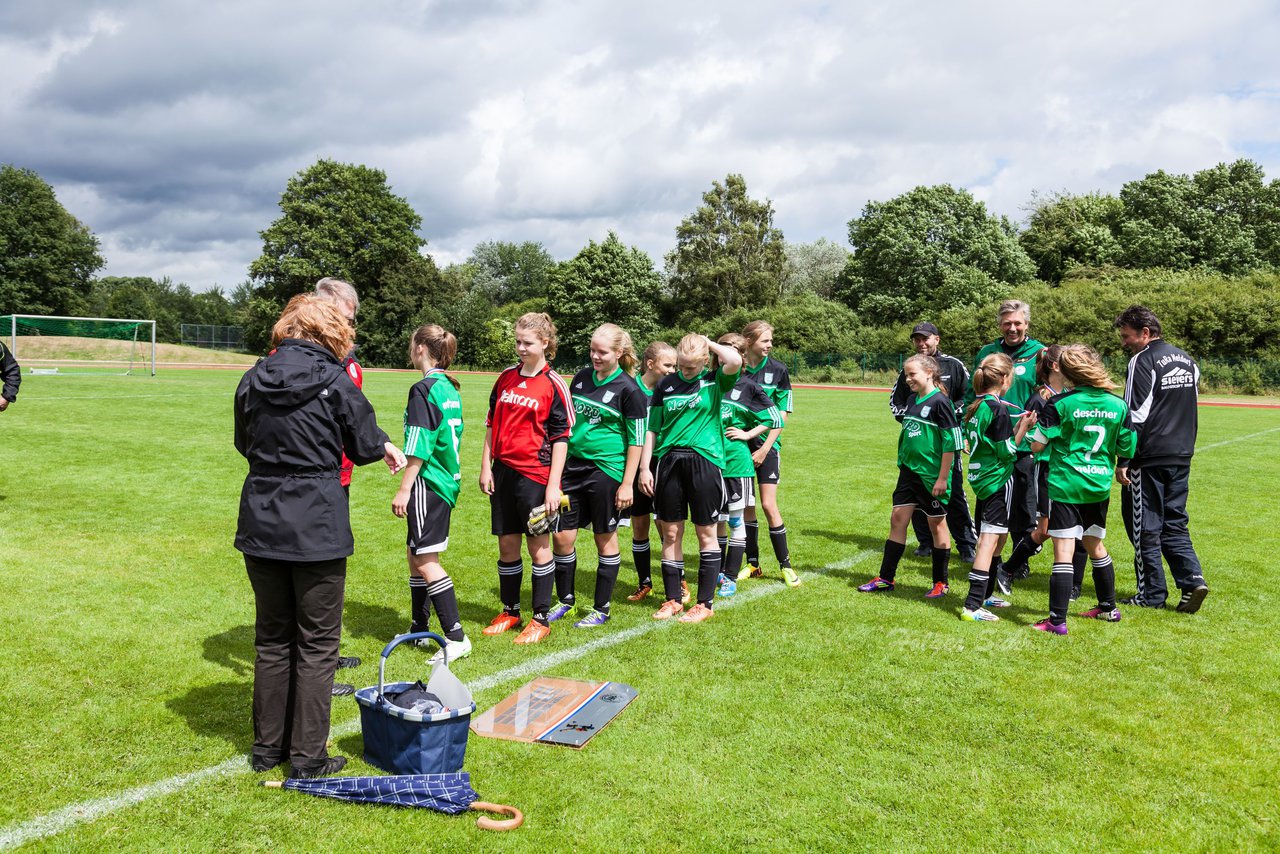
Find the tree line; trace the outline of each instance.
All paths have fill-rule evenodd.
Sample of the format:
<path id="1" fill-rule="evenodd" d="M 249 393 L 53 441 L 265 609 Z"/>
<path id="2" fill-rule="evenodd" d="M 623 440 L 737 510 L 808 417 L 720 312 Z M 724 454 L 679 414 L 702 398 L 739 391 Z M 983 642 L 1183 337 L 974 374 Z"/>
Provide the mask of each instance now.
<path id="1" fill-rule="evenodd" d="M 377 168 L 322 159 L 290 178 L 280 198 L 280 215 L 261 232 L 263 250 L 235 290 L 193 293 L 187 285 L 141 277 L 95 277 L 104 264 L 95 235 L 58 203 L 51 188 L 34 171 L 0 166 L 0 313 L 155 317 L 160 340 L 177 340 L 179 323 L 238 325 L 251 352 L 266 349 L 271 324 L 287 300 L 327 274 L 348 278 L 361 292 L 359 341 L 362 360 L 371 366 L 404 366 L 406 333 L 420 322 L 439 322 L 459 334 L 461 364 L 490 368 L 510 361 L 509 329 L 514 318 L 528 310 L 548 310 L 557 321 L 566 358 L 583 358 L 591 330 L 604 317 L 626 324 L 638 342 L 696 331 L 718 333 L 760 316 L 774 323 L 776 345 L 787 350 L 844 353 L 903 351 L 909 325 L 925 317 L 939 323 L 951 351 L 969 353 L 992 337 L 994 306 L 1013 295 L 1033 304 L 1033 327 L 1043 340 L 1083 340 L 1116 355 L 1108 320 L 1126 304 L 1144 301 L 1163 316 L 1167 335 L 1200 357 L 1277 360 L 1280 274 L 1280 181 L 1267 181 L 1259 165 L 1244 159 L 1185 176 L 1158 171 L 1124 185 L 1118 194 L 1057 192 L 1032 196 L 1023 226 L 991 213 L 970 192 L 947 185 L 921 186 L 886 201 L 870 201 L 847 224 L 847 246 L 826 240 L 790 244 L 776 225 L 772 200 L 752 198 L 741 174 L 714 181 L 697 208 L 675 228 L 675 246 L 658 265 L 611 230 L 567 260 L 555 260 L 539 242 L 481 242 L 463 263 L 439 267 L 427 252 L 420 217 Z"/>

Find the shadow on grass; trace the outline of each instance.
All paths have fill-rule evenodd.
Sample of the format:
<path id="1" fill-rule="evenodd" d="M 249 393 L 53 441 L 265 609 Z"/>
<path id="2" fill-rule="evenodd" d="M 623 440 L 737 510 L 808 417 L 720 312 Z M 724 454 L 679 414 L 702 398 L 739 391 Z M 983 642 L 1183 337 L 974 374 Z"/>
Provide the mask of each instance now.
<path id="1" fill-rule="evenodd" d="M 226 667 L 239 676 L 251 676 L 253 671 L 255 630 L 253 625 L 245 624 L 208 637 L 203 641 L 203 657 L 208 661 Z"/>
<path id="2" fill-rule="evenodd" d="M 405 607 L 402 611 L 384 606 L 371 604 L 349 597 L 345 601 L 343 615 L 343 624 L 347 633 L 356 638 L 371 638 L 385 642 L 389 641 L 396 635 L 407 631 L 411 621 L 409 613 L 408 592 L 406 583 L 405 597 Z"/>
<path id="3" fill-rule="evenodd" d="M 166 701 L 167 709 L 184 718 L 192 732 L 200 736 L 222 738 L 232 744 L 236 750 L 248 753 L 253 741 L 251 712 L 252 704 L 252 685 L 250 681 L 229 681 L 193 688 L 183 695 Z"/>

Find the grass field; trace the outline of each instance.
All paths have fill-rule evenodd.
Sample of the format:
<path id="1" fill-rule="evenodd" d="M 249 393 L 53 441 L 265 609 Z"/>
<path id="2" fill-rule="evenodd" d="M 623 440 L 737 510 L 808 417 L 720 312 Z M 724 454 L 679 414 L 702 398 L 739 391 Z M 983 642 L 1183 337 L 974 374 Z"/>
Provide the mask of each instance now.
<path id="1" fill-rule="evenodd" d="M 908 556 L 897 593 L 869 598 L 852 589 L 875 572 L 887 526 L 896 430 L 882 394 L 802 389 L 786 440 L 782 503 L 803 587 L 786 589 L 768 558 L 766 580 L 748 582 L 701 627 L 653 623 L 655 602 L 626 603 L 635 578 L 626 548 L 612 622 L 594 634 L 557 623 L 548 641 L 528 649 L 478 633 L 499 607 L 487 505 L 474 485 L 489 377 L 465 376 L 464 488 L 447 556 L 475 653 L 455 667 L 484 710 L 536 674 L 623 681 L 639 689 L 639 700 L 582 751 L 471 738 L 466 765 L 482 798 L 522 807 L 526 827 L 505 836 L 477 831 L 471 818 L 343 804 L 263 789 L 248 768 L 253 606 L 240 555 L 231 548 L 244 463 L 231 446 L 231 402 L 238 371 L 171 371 L 154 378 L 27 377 L 18 402 L 0 417 L 4 645 L 0 650 L 0 843 L 55 851 L 616 850 L 1119 850 L 1234 851 L 1280 849 L 1278 591 L 1272 569 L 1280 514 L 1272 495 L 1280 476 L 1280 410 L 1204 408 L 1190 504 L 1194 534 L 1213 593 L 1198 616 L 1127 609 L 1120 625 L 1072 619 L 1068 638 L 1044 636 L 1026 627 L 1047 611 L 1047 558 L 1041 555 L 999 624 L 960 623 L 965 572 L 953 563 L 953 594 L 929 603 L 927 564 Z M 349 566 L 343 652 L 366 660 L 347 680 L 372 685 L 380 647 L 408 625 L 402 525 L 388 510 L 396 481 L 382 467 L 358 470 L 351 494 L 357 551 Z M 397 436 L 410 373 L 369 373 L 365 386 L 389 434 Z M 334 702 L 335 749 L 353 758 L 345 773 L 364 773 L 354 699 Z M 1110 540 L 1123 596 L 1134 586 L 1116 498 Z M 397 651 L 387 669 L 399 676 L 421 676 L 425 652 Z M 580 540 L 579 595 L 590 596 L 594 549 Z"/>

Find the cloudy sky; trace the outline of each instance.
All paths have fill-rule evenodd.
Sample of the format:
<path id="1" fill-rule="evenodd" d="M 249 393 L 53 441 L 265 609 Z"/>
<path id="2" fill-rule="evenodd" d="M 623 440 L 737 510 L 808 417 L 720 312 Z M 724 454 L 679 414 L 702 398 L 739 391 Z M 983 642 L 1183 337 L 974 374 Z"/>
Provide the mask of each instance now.
<path id="1" fill-rule="evenodd" d="M 463 260 L 480 240 L 540 241 L 560 259 L 611 229 L 661 262 L 679 223 L 715 179 L 742 172 L 752 194 L 773 199 L 778 223 L 790 241 L 845 240 L 846 224 L 869 199 L 886 199 L 921 183 L 965 186 L 996 212 L 1020 219 L 1033 190 L 1108 191 L 1158 168 L 1186 173 L 1246 155 L 1280 178 L 1280 12 L 1273 0 L 1012 2 L 696 2 L 540 2 L 536 0 L 403 0 L 272 2 L 159 0 L 6 0 L 0 17 L 0 161 L 37 170 L 102 241 L 109 275 L 169 276 L 198 290 L 241 283 L 288 178 L 321 157 L 379 167 L 422 216 L 427 249 L 441 264 Z"/>

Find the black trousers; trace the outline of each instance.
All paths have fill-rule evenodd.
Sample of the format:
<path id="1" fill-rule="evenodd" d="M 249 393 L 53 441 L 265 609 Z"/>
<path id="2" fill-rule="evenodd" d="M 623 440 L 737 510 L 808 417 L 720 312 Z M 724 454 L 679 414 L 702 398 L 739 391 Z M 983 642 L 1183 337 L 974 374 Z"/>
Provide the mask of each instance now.
<path id="1" fill-rule="evenodd" d="M 947 525 L 950 532 L 954 548 L 959 552 L 976 550 L 977 535 L 964 489 L 965 480 L 959 453 L 957 452 L 950 476 L 951 497 L 947 509 Z M 918 507 L 912 515 L 912 526 L 919 543 L 926 547 L 932 547 L 932 536 L 924 513 Z"/>
<path id="2" fill-rule="evenodd" d="M 271 764 L 287 759 L 294 768 L 311 769 L 321 764 L 328 756 L 325 746 L 330 727 L 331 691 L 337 666 L 344 593 L 346 558 L 319 562 L 293 562 L 245 556 L 244 560 L 256 602 L 254 686 L 253 690 L 254 758 Z"/>
<path id="3" fill-rule="evenodd" d="M 1166 561 L 1178 589 L 1192 589 L 1204 583 L 1201 566 L 1190 537 L 1186 507 L 1190 465 L 1145 466 L 1128 470 L 1132 485 L 1122 487 L 1122 514 L 1126 532 L 1133 544 L 1137 597 L 1147 605 L 1160 605 L 1166 601 L 1168 594 L 1162 561 Z"/>

